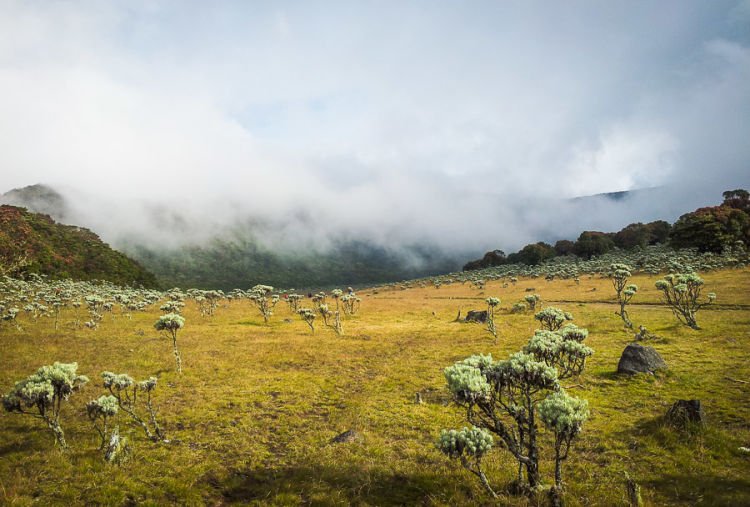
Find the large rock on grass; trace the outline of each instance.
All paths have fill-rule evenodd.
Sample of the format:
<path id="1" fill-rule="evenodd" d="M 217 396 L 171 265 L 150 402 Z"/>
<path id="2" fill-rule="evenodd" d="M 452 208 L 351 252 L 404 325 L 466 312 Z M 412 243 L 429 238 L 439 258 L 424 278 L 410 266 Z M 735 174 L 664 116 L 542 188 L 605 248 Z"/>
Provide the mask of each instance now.
<path id="1" fill-rule="evenodd" d="M 631 343 L 624 350 L 618 364 L 617 372 L 626 374 L 647 373 L 652 373 L 659 369 L 663 369 L 667 368 L 666 363 L 653 347 L 643 346 L 637 343 Z"/>
<path id="2" fill-rule="evenodd" d="M 467 314 L 465 318 L 465 322 L 486 323 L 488 315 L 486 310 L 470 310 Z"/>

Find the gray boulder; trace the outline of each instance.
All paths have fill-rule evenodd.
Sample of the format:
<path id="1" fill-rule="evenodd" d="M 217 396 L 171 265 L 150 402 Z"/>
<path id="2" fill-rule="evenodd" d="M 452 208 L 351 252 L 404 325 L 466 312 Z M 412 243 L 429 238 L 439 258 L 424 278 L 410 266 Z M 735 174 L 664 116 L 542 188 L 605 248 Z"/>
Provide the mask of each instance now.
<path id="1" fill-rule="evenodd" d="M 487 310 L 479 311 L 481 310 L 469 310 L 465 318 L 465 322 L 485 323 L 487 320 Z"/>
<path id="2" fill-rule="evenodd" d="M 619 361 L 617 371 L 619 373 L 631 374 L 642 373 L 652 373 L 657 370 L 667 368 L 666 363 L 653 347 L 643 346 L 637 343 L 631 343 L 624 350 Z"/>

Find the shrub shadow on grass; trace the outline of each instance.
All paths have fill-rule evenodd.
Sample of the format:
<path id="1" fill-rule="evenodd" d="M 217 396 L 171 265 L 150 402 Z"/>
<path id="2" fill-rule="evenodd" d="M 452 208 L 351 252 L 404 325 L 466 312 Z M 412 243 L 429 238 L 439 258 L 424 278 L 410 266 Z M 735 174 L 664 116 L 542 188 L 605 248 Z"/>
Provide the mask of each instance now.
<path id="1" fill-rule="evenodd" d="M 226 501 L 232 503 L 256 502 L 261 503 L 273 502 L 274 498 L 289 501 L 293 499 L 304 505 L 318 504 L 323 497 L 329 499 L 337 497 L 351 505 L 367 504 L 369 499 L 377 499 L 377 503 L 392 505 L 413 505 L 434 503 L 437 498 L 448 501 L 447 495 L 461 488 L 450 476 L 424 471 L 407 474 L 399 473 L 388 474 L 381 471 L 367 471 L 351 466 L 336 466 L 312 464 L 303 464 L 279 469 L 258 469 L 233 472 L 223 481 L 210 474 L 202 479 L 219 492 Z M 471 495 L 472 491 L 467 488 L 464 494 Z M 477 502 L 482 502 L 486 498 L 476 498 Z"/>
<path id="2" fill-rule="evenodd" d="M 641 372 L 632 374 L 626 373 L 618 373 L 616 364 L 612 370 L 602 371 L 595 371 L 589 374 L 592 377 L 604 380 L 625 382 L 630 383 L 643 382 L 652 383 L 656 381 L 669 379 L 673 375 L 672 371 L 667 368 L 657 370 L 651 373 Z"/>
<path id="3" fill-rule="evenodd" d="M 692 447 L 700 444 L 709 434 L 710 430 L 697 425 L 692 425 L 688 428 L 680 429 L 672 427 L 667 421 L 665 415 L 652 418 L 642 419 L 630 427 L 613 434 L 615 438 L 627 444 L 630 448 L 636 450 L 639 446 L 639 440 L 649 439 L 660 447 L 672 451 L 678 447 Z"/>
<path id="4" fill-rule="evenodd" d="M 658 491 L 664 498 L 668 498 L 675 502 L 687 502 L 693 505 L 699 503 L 709 505 L 720 505 L 733 506 L 746 505 L 747 493 L 750 489 L 750 479 L 728 478 L 715 475 L 699 474 L 692 475 L 684 474 L 665 474 L 656 479 L 642 482 L 642 486 L 651 490 Z"/>
<path id="5" fill-rule="evenodd" d="M 28 451 L 32 450 L 38 446 L 33 439 L 29 438 L 23 438 L 20 440 L 13 441 L 11 442 L 7 442 L 0 446 L 0 457 L 5 457 L 17 453 L 24 453 Z M 20 431 L 17 433 L 21 433 Z"/>

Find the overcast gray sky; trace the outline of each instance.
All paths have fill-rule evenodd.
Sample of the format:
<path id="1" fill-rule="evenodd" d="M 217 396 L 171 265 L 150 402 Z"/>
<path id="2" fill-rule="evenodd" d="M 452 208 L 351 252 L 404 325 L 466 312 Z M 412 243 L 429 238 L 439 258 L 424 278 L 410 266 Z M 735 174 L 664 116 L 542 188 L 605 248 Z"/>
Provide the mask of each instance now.
<path id="1" fill-rule="evenodd" d="M 720 191 L 750 184 L 750 1 L 678 1 L 464 2 L 196 2 L 146 1 L 104 2 L 0 1 L 0 190 L 41 182 L 98 199 L 122 210 L 116 219 L 91 216 L 88 224 L 106 229 L 106 223 L 127 221 L 130 228 L 146 227 L 147 216 L 133 211 L 135 200 L 155 202 L 191 215 L 196 222 L 223 222 L 238 214 L 261 217 L 383 241 L 427 239 L 479 248 L 520 244 L 551 227 L 621 226 L 629 221 L 690 210 L 698 205 L 720 201 Z M 665 185 L 676 190 L 666 202 L 644 202 L 626 211 L 612 208 L 584 217 L 554 211 L 557 198 Z"/>

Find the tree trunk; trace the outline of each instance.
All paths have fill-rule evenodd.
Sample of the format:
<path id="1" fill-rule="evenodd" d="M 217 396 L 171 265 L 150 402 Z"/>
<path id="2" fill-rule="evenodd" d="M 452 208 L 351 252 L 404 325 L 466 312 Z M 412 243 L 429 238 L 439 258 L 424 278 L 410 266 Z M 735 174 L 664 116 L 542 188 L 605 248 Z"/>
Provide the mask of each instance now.
<path id="1" fill-rule="evenodd" d="M 540 483 L 540 478 L 538 464 L 538 451 L 536 437 L 536 429 L 534 415 L 534 408 L 529 398 L 528 406 L 529 420 L 528 444 L 529 454 L 528 453 L 529 460 L 526 464 L 528 482 L 531 489 L 535 489 Z"/>
<path id="2" fill-rule="evenodd" d="M 47 421 L 48 426 L 52 431 L 56 439 L 56 443 L 60 445 L 61 449 L 67 449 L 68 447 L 65 438 L 63 430 L 57 422 L 52 420 Z"/>
<path id="3" fill-rule="evenodd" d="M 481 482 L 485 488 L 491 495 L 494 498 L 498 498 L 498 496 L 496 492 L 492 489 L 485 475 L 482 471 L 479 471 L 478 474 L 479 477 Z"/>
<path id="4" fill-rule="evenodd" d="M 562 489 L 562 484 L 561 471 L 563 458 L 562 458 L 560 453 L 561 447 L 561 443 L 558 437 L 555 444 L 555 486 L 560 492 Z"/>
<path id="5" fill-rule="evenodd" d="M 176 336 L 176 332 L 173 332 L 173 349 L 176 362 L 176 366 L 178 373 L 182 373 L 181 363 L 181 359 L 180 354 L 177 347 Z"/>

